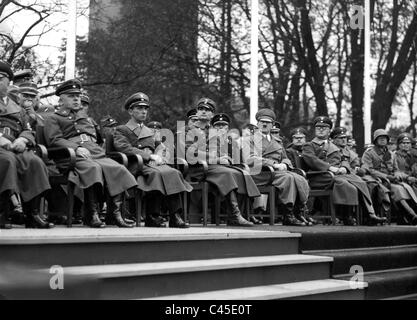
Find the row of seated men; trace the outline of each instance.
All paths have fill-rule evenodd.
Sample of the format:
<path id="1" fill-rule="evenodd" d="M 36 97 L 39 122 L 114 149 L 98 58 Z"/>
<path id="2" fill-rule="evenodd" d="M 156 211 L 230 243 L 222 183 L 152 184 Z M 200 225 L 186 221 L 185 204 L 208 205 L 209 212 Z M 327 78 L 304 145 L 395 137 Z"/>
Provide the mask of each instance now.
<path id="1" fill-rule="evenodd" d="M 319 117 L 314 120 L 315 138 L 306 144 L 299 138 L 306 133 L 301 129 L 294 131 L 292 144 L 288 149 L 288 156 L 280 137 L 272 136 L 271 132 L 276 116 L 271 109 L 262 109 L 256 114 L 258 135 L 254 125 L 247 135 L 231 141 L 227 134 L 230 120 L 226 114 L 214 115 L 216 104 L 211 99 L 205 98 L 199 100 L 195 111 L 189 113 L 189 122 L 184 133 L 185 141 L 177 141 L 177 148 L 183 148 L 188 155 L 207 160 L 209 164 L 206 172 L 198 165 L 190 167 L 189 178 L 193 181 L 205 180 L 210 183 L 217 195 L 225 199 L 228 206 L 228 224 L 246 226 L 254 225 L 242 217 L 239 206 L 239 198 L 248 197 L 253 200 L 254 211 L 262 206 L 258 185 L 271 184 L 277 189 L 278 199 L 283 208 L 284 225 L 312 225 L 315 221 L 307 213 L 307 204 L 310 188 L 332 188 L 334 203 L 341 206 L 346 224 L 355 224 L 348 207 L 362 204 L 369 222 L 373 224 L 383 222 L 386 218 L 376 215 L 372 195 L 378 194 L 377 203 L 386 211 L 391 201 L 404 207 L 406 221 L 412 224 L 415 220 L 410 203 L 415 197 L 412 189 L 405 181 L 411 183 L 410 175 L 400 177 L 396 165 L 397 161 L 395 157 L 382 156 L 388 139 L 386 133 L 377 132 L 374 140 L 375 146 L 364 154 L 362 168 L 362 178 L 355 174 L 358 169 L 352 165 L 343 150 L 328 140 L 333 122 L 327 117 Z M 134 94 L 127 99 L 124 106 L 131 119 L 124 125 L 117 126 L 113 133 L 115 149 L 126 154 L 139 154 L 146 164 L 140 172 L 134 166 L 128 169 L 122 165 L 108 158 L 97 140 L 97 129 L 81 105 L 81 83 L 77 80 L 69 80 L 57 87 L 56 93 L 59 97 L 59 108 L 42 119 L 47 147 L 73 148 L 77 156 L 75 168 L 68 178 L 82 191 L 80 197 L 85 205 L 84 224 L 100 229 L 106 225 L 99 217 L 98 199 L 106 194 L 107 202 L 106 222 L 121 227 L 132 227 L 134 223 L 121 214 L 122 195 L 135 189 L 144 191 L 147 205 L 145 225 L 152 227 L 165 226 L 160 216 L 161 202 L 165 203 L 170 214 L 169 226 L 184 228 L 189 226 L 182 218 L 181 193 L 192 191 L 192 187 L 179 171 L 167 165 L 166 151 L 173 149 L 166 146 L 162 150 L 166 153 L 158 154 L 154 131 L 144 125 L 150 105 L 148 95 L 141 93 Z M 24 202 L 25 227 L 49 228 L 54 226 L 39 213 L 39 198 L 51 189 L 48 178 L 48 169 L 41 159 L 33 153 L 30 147 L 35 145 L 27 110 L 24 106 L 26 99 L 20 94 L 19 106 L 7 96 L 8 85 L 13 78 L 13 72 L 8 64 L 0 62 L 0 190 L 2 206 L 19 197 Z M 241 161 L 255 169 L 257 163 L 262 165 L 258 171 L 236 166 L 229 148 L 208 148 L 212 140 L 225 146 L 237 145 L 242 156 Z M 334 141 L 344 139 L 342 129 L 332 131 Z M 307 180 L 296 168 L 317 172 Z M 0 228 L 10 228 L 2 209 Z M 263 171 L 264 167 L 272 168 L 272 171 Z M 32 125 L 40 125 L 36 118 Z M 22 85 L 25 90 L 33 85 Z"/>

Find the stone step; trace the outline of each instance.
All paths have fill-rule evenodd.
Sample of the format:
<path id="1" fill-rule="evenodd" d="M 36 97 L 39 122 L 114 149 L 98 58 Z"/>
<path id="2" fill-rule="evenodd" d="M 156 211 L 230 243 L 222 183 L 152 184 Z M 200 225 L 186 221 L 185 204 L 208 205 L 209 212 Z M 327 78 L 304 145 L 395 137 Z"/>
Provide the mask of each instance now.
<path id="1" fill-rule="evenodd" d="M 205 291 L 230 289 L 234 288 L 295 282 L 311 280 L 326 279 L 330 278 L 330 264 L 333 259 L 328 257 L 295 254 L 291 255 L 262 256 L 198 260 L 127 264 L 101 265 L 72 267 L 64 268 L 65 274 L 96 279 L 100 280 L 101 298 L 126 299 L 153 297 L 165 295 L 180 294 Z"/>
<path id="2" fill-rule="evenodd" d="M 233 228 L 224 229 L 204 228 L 175 229 L 171 228 L 149 228 L 141 227 L 129 229 L 109 228 L 102 229 L 80 228 L 56 228 L 49 230 L 23 229 L 1 230 L 0 243 L 0 264 L 12 262 L 17 264 L 41 267 L 49 267 L 53 265 L 59 265 L 64 267 L 80 265 L 97 265 L 139 263 L 186 260 L 195 260 L 238 257 L 260 256 L 286 254 L 298 254 L 300 234 L 278 231 L 268 231 Z"/>
<path id="3" fill-rule="evenodd" d="M 417 294 L 417 267 L 411 267 L 409 268 L 405 268 L 368 272 L 364 273 L 363 281 L 368 283 L 368 289 L 366 295 L 366 299 L 384 299 L 412 295 Z M 333 278 L 341 280 L 349 280 L 352 275 L 338 275 Z"/>
<path id="4" fill-rule="evenodd" d="M 325 250 L 305 251 L 302 253 L 317 255 L 330 256 L 334 258 L 332 270 L 333 275 L 349 273 L 350 268 L 354 265 L 360 265 L 366 273 L 367 272 L 388 269 L 396 269 L 400 268 L 413 267 L 417 266 L 417 245 L 405 245 L 403 246 L 373 247 L 369 248 L 344 249 L 334 250 Z"/>
<path id="5" fill-rule="evenodd" d="M 351 288 L 350 283 L 346 281 L 331 279 L 326 279 L 322 280 L 307 281 L 270 285 L 251 287 L 237 288 L 226 290 L 218 290 L 206 292 L 200 292 L 188 294 L 184 294 L 165 296 L 153 298 L 149 298 L 149 300 L 267 300 L 290 299 L 322 299 L 326 297 L 333 299 L 363 299 L 364 295 L 364 290 L 368 285 L 365 283 L 354 283 L 361 286 L 361 291 Z"/>

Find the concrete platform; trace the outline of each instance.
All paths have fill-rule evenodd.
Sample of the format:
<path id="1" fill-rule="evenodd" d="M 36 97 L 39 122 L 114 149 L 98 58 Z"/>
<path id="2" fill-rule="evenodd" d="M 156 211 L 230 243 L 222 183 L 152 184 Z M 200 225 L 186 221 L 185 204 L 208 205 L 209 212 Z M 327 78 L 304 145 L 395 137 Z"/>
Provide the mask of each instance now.
<path id="1" fill-rule="evenodd" d="M 52 229 L 31 229 L 17 228 L 9 230 L 0 230 L 0 244 L 17 244 L 71 243 L 112 242 L 162 241 L 201 240 L 240 239 L 263 238 L 298 238 L 302 236 L 297 233 L 291 233 L 287 231 L 269 230 L 262 230 L 234 228 L 213 228 L 193 227 L 186 229 L 164 228 L 153 228 L 141 227 L 128 229 L 124 229 L 109 227 L 101 229 L 95 229 L 84 227 L 75 227 L 71 228 L 61 227 L 57 227 Z"/>

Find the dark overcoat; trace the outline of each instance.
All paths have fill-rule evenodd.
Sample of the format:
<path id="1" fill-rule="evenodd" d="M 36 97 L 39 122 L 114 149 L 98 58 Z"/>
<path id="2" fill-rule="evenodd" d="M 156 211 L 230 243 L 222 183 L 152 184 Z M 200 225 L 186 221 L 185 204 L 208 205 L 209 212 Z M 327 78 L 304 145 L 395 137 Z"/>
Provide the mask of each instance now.
<path id="1" fill-rule="evenodd" d="M 359 200 L 358 195 L 362 196 L 366 208 L 369 213 L 374 213 L 371 196 L 367 187 L 366 182 L 354 174 L 350 174 L 351 170 L 350 162 L 343 158 L 339 148 L 331 142 L 315 138 L 310 142 L 306 143 L 303 147 L 302 157 L 307 170 L 314 171 L 328 171 L 330 166 L 339 167 L 345 167 L 348 173 L 344 175 L 336 175 L 333 182 L 326 176 L 317 175 L 308 180 L 312 188 L 323 189 L 333 187 L 333 199 L 335 204 L 340 205 L 348 205 L 355 206 L 359 204 Z"/>
<path id="2" fill-rule="evenodd" d="M 28 201 L 41 194 L 50 188 L 47 168 L 43 161 L 31 151 L 27 150 L 22 153 L 15 153 L 0 147 L 0 194 L 6 191 L 13 193 L 19 193 L 24 201 Z M 9 98 L 6 105 L 0 98 L 0 133 L 12 142 L 19 137 L 25 137 L 29 142 L 28 147 L 35 145 L 35 141 L 28 119 L 25 114 L 24 110 L 11 100 Z"/>
<path id="3" fill-rule="evenodd" d="M 206 181 L 215 186 L 220 195 L 225 196 L 232 191 L 251 197 L 256 197 L 260 195 L 259 191 L 248 173 L 229 165 L 218 164 L 216 163 L 219 156 L 227 156 L 227 148 L 217 148 L 217 138 L 211 137 L 209 132 L 210 128 L 201 129 L 197 127 L 187 130 L 185 137 L 185 146 L 184 146 L 187 162 L 190 158 L 201 159 L 208 163 L 208 171 L 206 175 Z M 201 181 L 204 177 L 204 173 L 199 166 L 191 166 L 189 174 L 190 178 L 195 181 Z M 224 140 L 222 144 L 228 144 Z M 182 144 L 181 140 L 176 143 Z"/>
<path id="4" fill-rule="evenodd" d="M 136 180 L 132 174 L 122 165 L 113 160 L 106 157 L 104 151 L 97 143 L 96 129 L 84 112 L 77 112 L 73 110 L 68 110 L 62 107 L 46 118 L 44 132 L 48 147 L 60 147 L 71 148 L 75 150 L 80 146 L 89 150 L 91 154 L 91 159 L 86 159 L 77 156 L 75 172 L 70 174 L 70 180 L 83 190 L 97 183 L 107 187 L 110 196 L 114 196 L 123 192 L 129 189 L 137 186 Z"/>
<path id="5" fill-rule="evenodd" d="M 388 176 L 392 176 L 396 177 L 400 180 L 404 178 L 404 174 L 399 170 L 395 155 L 385 147 L 372 146 L 365 151 L 362 157 L 362 168 L 368 171 L 371 176 L 377 179 L 379 178 L 385 181 L 387 180 Z M 398 183 L 390 183 L 388 186 L 391 192 L 391 197 L 394 202 L 402 200 L 411 200 L 417 204 L 417 197 L 411 186 L 404 182 Z"/>
<path id="6" fill-rule="evenodd" d="M 273 176 L 272 184 L 278 191 L 278 200 L 284 204 L 295 204 L 297 199 L 304 204 L 308 198 L 310 189 L 307 180 L 302 176 L 294 172 L 289 171 L 294 167 L 288 158 L 281 139 L 277 137 L 271 137 L 269 141 L 266 136 L 256 135 L 249 139 L 243 140 L 245 145 L 249 143 L 249 146 L 244 147 L 249 153 L 245 152 L 245 162 L 252 167 L 257 167 L 256 163 L 262 163 L 262 166 L 272 166 L 275 164 L 284 163 L 287 167 L 288 171 L 274 171 Z M 253 175 L 255 182 L 259 185 L 269 184 L 271 172 L 261 172 Z"/>
<path id="7" fill-rule="evenodd" d="M 141 155 L 145 163 L 143 170 L 139 173 L 135 167 L 130 168 L 131 172 L 137 177 L 138 187 L 145 192 L 154 191 L 158 191 L 165 195 L 170 195 L 192 190 L 192 186 L 185 180 L 180 171 L 166 164 L 157 166 L 151 161 L 150 156 L 155 152 L 155 145 L 154 134 L 152 130 L 144 125 L 140 125 L 131 119 L 128 123 L 117 127 L 114 133 L 114 146 L 117 151 L 129 154 L 136 154 Z"/>

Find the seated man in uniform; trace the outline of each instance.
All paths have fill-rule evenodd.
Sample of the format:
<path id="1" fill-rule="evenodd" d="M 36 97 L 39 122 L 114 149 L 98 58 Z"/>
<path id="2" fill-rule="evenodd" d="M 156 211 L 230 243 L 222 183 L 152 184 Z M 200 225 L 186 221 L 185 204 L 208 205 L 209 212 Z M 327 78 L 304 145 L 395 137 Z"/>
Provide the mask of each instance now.
<path id="1" fill-rule="evenodd" d="M 5 216 L 5 206 L 7 206 L 11 195 L 15 194 L 21 196 L 26 210 L 25 224 L 27 228 L 50 228 L 54 225 L 43 220 L 39 213 L 40 199 L 43 193 L 50 188 L 47 168 L 40 157 L 37 156 L 27 148 L 35 145 L 35 140 L 30 125 L 23 109 L 7 97 L 7 92 L 10 81 L 13 79 L 13 73 L 9 64 L 0 61 L 0 228 L 11 228 Z"/>
<path id="2" fill-rule="evenodd" d="M 214 134 L 208 141 L 209 144 L 217 145 L 210 153 L 210 159 L 223 159 L 224 164 L 232 168 L 241 173 L 240 177 L 236 178 L 240 180 L 243 178 L 245 180 L 238 183 L 246 186 L 248 198 L 257 199 L 260 197 L 259 191 L 249 172 L 246 171 L 242 168 L 237 166 L 244 162 L 241 158 L 241 151 L 239 145 L 230 134 L 229 128 L 231 120 L 227 114 L 222 113 L 212 116 L 211 125 L 214 130 Z M 255 224 L 259 224 L 263 223 L 252 215 L 248 219 Z"/>
<path id="3" fill-rule="evenodd" d="M 413 208 L 416 208 L 417 202 L 417 197 L 410 185 L 406 183 L 408 175 L 400 171 L 394 154 L 388 149 L 389 137 L 388 133 L 382 129 L 377 129 L 373 134 L 373 140 L 374 146 L 367 149 L 362 156 L 362 168 L 368 173 L 377 181 L 382 184 L 391 191 L 391 197 L 392 203 L 398 210 L 400 216 L 399 223 L 417 225 L 417 216 Z"/>
<path id="4" fill-rule="evenodd" d="M 123 218 L 121 212 L 123 195 L 127 190 L 137 187 L 136 179 L 124 166 L 111 159 L 107 158 L 104 151 L 97 143 L 96 129 L 91 123 L 82 108 L 80 99 L 82 86 L 79 80 L 75 79 L 66 81 L 57 87 L 55 94 L 59 97 L 60 108 L 46 119 L 44 131 L 48 147 L 61 147 L 74 149 L 77 156 L 75 173 L 71 172 L 69 178 L 76 186 L 84 191 L 84 202 L 86 211 L 85 222 L 88 226 L 95 228 L 101 228 L 106 225 L 98 218 L 98 199 L 105 189 L 108 196 L 108 200 L 106 222 L 121 227 L 133 227 L 133 224 Z"/>
<path id="5" fill-rule="evenodd" d="M 186 192 L 191 192 L 192 188 L 190 184 L 184 180 L 181 172 L 167 165 L 162 157 L 154 153 L 155 149 L 155 145 L 154 132 L 143 123 L 147 117 L 150 105 L 148 96 L 144 93 L 138 92 L 129 97 L 124 104 L 124 108 L 129 114 L 131 118 L 125 125 L 121 125 L 117 127 L 114 133 L 114 146 L 117 151 L 129 154 L 139 154 L 143 159 L 146 164 L 140 173 L 132 167 L 132 172 L 137 178 L 138 186 L 142 191 L 146 192 L 146 211 L 145 226 L 150 227 L 164 227 L 163 221 L 160 215 L 162 201 L 166 202 L 168 210 L 170 214 L 169 223 L 169 227 L 176 228 L 188 228 L 189 226 L 182 218 L 183 210 L 181 202 L 181 193 Z"/>
<path id="6" fill-rule="evenodd" d="M 287 147 L 286 151 L 287 155 L 291 162 L 295 169 L 296 168 L 302 169 L 302 148 L 303 146 L 306 142 L 306 137 L 307 133 L 305 129 L 300 127 L 298 128 L 292 129 L 290 133 L 292 141 L 291 142 Z"/>
<path id="7" fill-rule="evenodd" d="M 208 98 L 201 98 L 197 103 L 197 114 L 198 120 L 195 124 L 195 128 L 188 129 L 186 136 L 184 149 L 186 152 L 186 160 L 191 163 L 195 163 L 199 160 L 205 160 L 208 164 L 208 171 L 206 175 L 205 180 L 213 186 L 220 196 L 225 198 L 228 206 L 229 206 L 227 224 L 231 226 L 253 226 L 253 224 L 242 217 L 238 202 L 237 194 L 253 197 L 259 196 L 259 192 L 253 182 L 248 180 L 242 171 L 230 166 L 229 157 L 225 154 L 218 154 L 216 151 L 216 144 L 211 149 L 212 142 L 218 140 L 215 138 L 210 142 L 210 138 L 217 136 L 217 130 L 213 130 L 211 123 L 216 107 L 216 103 L 212 100 Z M 200 182 L 204 177 L 204 173 L 199 166 L 191 166 L 189 172 L 190 178 Z M 180 141 L 177 143 L 184 143 L 184 141 Z M 210 153 L 214 150 L 214 154 Z"/>
<path id="8" fill-rule="evenodd" d="M 361 180 L 358 176 L 351 174 L 350 164 L 346 161 L 342 161 L 342 155 L 338 147 L 328 140 L 333 123 L 327 116 L 320 116 L 314 119 L 315 134 L 315 138 L 303 146 L 303 151 L 302 156 L 307 170 L 314 171 L 327 171 L 331 172 L 335 175 L 333 180 L 330 175 L 320 174 L 315 175 L 309 179 L 310 187 L 317 189 L 324 189 L 333 186 L 333 198 L 334 204 L 339 206 L 339 208 L 342 213 L 343 221 L 345 225 L 356 225 L 357 221 L 352 215 L 352 206 L 359 206 L 359 196 L 361 196 L 362 201 L 368 213 L 371 215 L 374 211 L 368 190 L 365 182 Z"/>
<path id="9" fill-rule="evenodd" d="M 335 145 L 339 148 L 342 158 L 342 162 L 349 164 L 349 168 L 352 174 L 351 175 L 356 173 L 362 176 L 364 175 L 363 169 L 360 168 L 360 160 L 358 156 L 354 151 L 350 150 L 347 146 L 347 129 L 343 127 L 337 127 L 331 132 L 330 137 Z M 373 206 L 368 208 L 368 214 L 367 219 L 369 224 L 372 225 L 379 223 L 382 223 L 386 221 L 386 217 L 379 217 L 375 214 Z M 367 193 L 363 195 L 372 202 L 371 193 L 367 194 Z M 374 189 L 367 184 L 369 192 Z"/>
<path id="10" fill-rule="evenodd" d="M 250 153 L 244 152 L 245 162 L 250 166 L 257 162 L 261 163 L 264 166 L 270 166 L 275 170 L 272 185 L 278 190 L 278 199 L 284 207 L 284 215 L 283 224 L 297 226 L 312 225 L 314 221 L 309 221 L 304 214 L 309 194 L 309 188 L 307 180 L 302 176 L 290 170 L 294 168 L 287 156 L 281 139 L 271 135 L 271 130 L 276 117 L 274 111 L 270 109 L 260 109 L 255 116 L 262 134 L 259 142 L 254 139 L 250 140 L 253 145 L 245 148 Z M 268 183 L 270 179 L 270 172 L 262 172 L 253 176 L 254 181 L 259 185 Z M 296 217 L 294 214 L 295 208 L 300 214 Z"/>
<path id="11" fill-rule="evenodd" d="M 195 128 L 195 125 L 198 121 L 197 113 L 197 109 L 195 108 L 191 108 L 187 113 L 187 125 L 189 129 Z"/>

